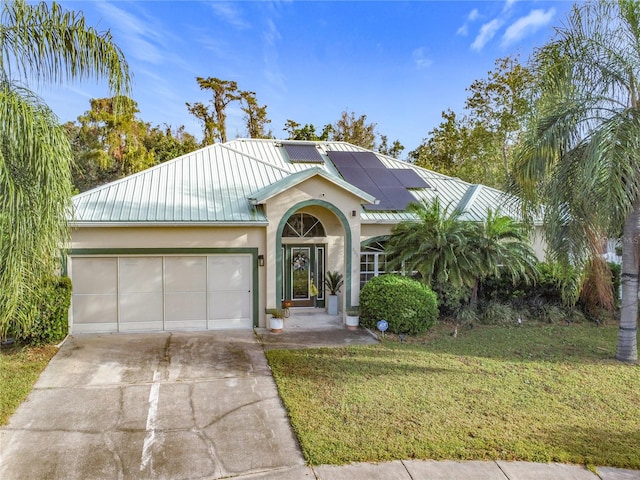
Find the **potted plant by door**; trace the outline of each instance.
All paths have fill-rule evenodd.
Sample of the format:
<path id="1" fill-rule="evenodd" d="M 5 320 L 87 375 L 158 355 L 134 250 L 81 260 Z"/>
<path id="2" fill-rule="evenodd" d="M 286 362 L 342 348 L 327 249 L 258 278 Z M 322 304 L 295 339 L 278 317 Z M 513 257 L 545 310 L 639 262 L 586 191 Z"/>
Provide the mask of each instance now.
<path id="1" fill-rule="evenodd" d="M 266 311 L 271 315 L 270 324 L 270 329 L 272 333 L 281 333 L 284 326 L 285 310 L 273 308 Z"/>
<path id="2" fill-rule="evenodd" d="M 354 306 L 347 309 L 346 320 L 345 320 L 347 328 L 350 330 L 357 330 L 359 323 L 359 306 Z"/>
<path id="3" fill-rule="evenodd" d="M 338 315 L 338 299 L 337 295 L 340 291 L 340 289 L 344 283 L 343 279 L 343 275 L 336 271 L 328 271 L 325 276 L 325 288 L 329 291 L 328 302 L 328 315 Z"/>

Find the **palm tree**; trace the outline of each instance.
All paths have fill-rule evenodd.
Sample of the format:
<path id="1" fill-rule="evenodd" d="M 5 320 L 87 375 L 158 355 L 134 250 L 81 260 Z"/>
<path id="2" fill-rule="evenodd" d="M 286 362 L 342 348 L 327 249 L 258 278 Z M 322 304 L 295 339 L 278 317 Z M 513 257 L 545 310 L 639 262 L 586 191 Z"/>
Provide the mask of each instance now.
<path id="1" fill-rule="evenodd" d="M 479 281 L 491 276 L 498 277 L 505 275 L 511 278 L 514 284 L 520 280 L 528 282 L 536 279 L 538 273 L 536 267 L 537 260 L 533 250 L 529 233 L 523 224 L 516 221 L 510 217 L 501 214 L 488 209 L 485 220 L 477 224 L 475 236 L 470 239 L 470 248 L 478 257 L 480 266 L 474 286 L 472 298 L 474 302 L 477 297 L 477 288 Z"/>
<path id="2" fill-rule="evenodd" d="M 109 32 L 100 33 L 86 25 L 82 14 L 65 11 L 57 4 L 27 4 L 22 0 L 5 0 L 0 7 L 0 288 L 0 337 L 4 338 L 11 328 L 28 329 L 43 281 L 53 273 L 60 248 L 68 237 L 67 217 L 70 213 L 71 183 L 70 166 L 72 159 L 71 147 L 54 113 L 28 88 L 29 84 L 61 83 L 73 80 L 106 79 L 112 91 L 119 94 L 128 93 L 130 83 L 128 66 L 120 49 L 115 45 Z"/>
<path id="3" fill-rule="evenodd" d="M 408 220 L 400 223 L 395 226 L 385 248 L 387 255 L 387 269 L 418 273 L 423 281 L 433 286 L 448 283 L 455 287 L 467 286 L 471 287 L 475 284 L 477 272 L 481 269 L 478 256 L 470 248 L 470 239 L 476 235 L 477 228 L 473 223 L 460 220 L 462 212 L 448 206 L 443 209 L 437 197 L 432 202 L 426 201 L 410 204 L 407 211 L 415 216 L 415 220 Z"/>
<path id="4" fill-rule="evenodd" d="M 464 212 L 450 207 L 442 208 L 437 198 L 433 201 L 410 205 L 408 211 L 415 215 L 416 219 L 403 222 L 394 227 L 386 248 L 388 264 L 391 269 L 418 272 L 423 280 L 435 288 L 448 283 L 455 287 L 471 287 L 471 302 L 475 306 L 479 281 L 489 276 L 509 275 L 514 282 L 521 279 L 526 281 L 534 279 L 537 272 L 535 268 L 536 259 L 526 230 L 522 225 L 511 218 L 488 209 L 486 219 L 482 222 L 465 221 L 460 218 Z"/>
<path id="5" fill-rule="evenodd" d="M 622 0 L 575 5 L 565 26 L 557 30 L 556 37 L 536 54 L 535 61 L 537 70 L 536 105 L 519 157 L 516 175 L 517 192 L 532 206 L 544 204 L 546 238 L 552 254 L 564 264 L 583 269 L 598 253 L 604 237 L 622 235 L 623 251 L 621 318 L 616 358 L 628 362 L 637 362 L 638 276 L 640 269 L 640 70 L 640 3 L 632 0 Z"/>

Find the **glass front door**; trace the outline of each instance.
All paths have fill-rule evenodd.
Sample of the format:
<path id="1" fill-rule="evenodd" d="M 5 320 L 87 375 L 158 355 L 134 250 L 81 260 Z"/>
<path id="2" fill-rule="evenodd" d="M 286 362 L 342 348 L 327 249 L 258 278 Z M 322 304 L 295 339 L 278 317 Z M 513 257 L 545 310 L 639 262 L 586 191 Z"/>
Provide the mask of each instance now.
<path id="1" fill-rule="evenodd" d="M 284 269 L 285 284 L 283 289 L 284 295 L 283 300 L 291 300 L 293 306 L 324 306 L 324 294 L 321 290 L 324 273 L 324 253 L 325 249 L 323 245 L 288 245 L 285 247 L 284 264 L 289 267 Z"/>
<path id="2" fill-rule="evenodd" d="M 291 249 L 291 279 L 292 293 L 291 298 L 294 304 L 308 304 L 311 300 L 310 290 L 311 278 L 311 270 L 310 266 L 311 260 L 311 251 L 310 247 L 295 247 Z"/>

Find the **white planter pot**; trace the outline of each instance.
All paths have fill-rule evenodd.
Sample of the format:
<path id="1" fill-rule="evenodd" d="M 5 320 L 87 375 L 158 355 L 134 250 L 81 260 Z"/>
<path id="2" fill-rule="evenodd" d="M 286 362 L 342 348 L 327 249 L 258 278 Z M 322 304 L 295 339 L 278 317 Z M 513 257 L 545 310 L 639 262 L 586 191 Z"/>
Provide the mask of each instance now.
<path id="1" fill-rule="evenodd" d="M 284 319 L 280 318 L 270 318 L 270 328 L 272 333 L 281 333 L 284 325 Z"/>
<path id="2" fill-rule="evenodd" d="M 359 316 L 353 316 L 347 315 L 346 318 L 346 325 L 349 330 L 355 330 L 358 328 L 359 322 Z"/>
<path id="3" fill-rule="evenodd" d="M 336 295 L 329 295 L 328 298 L 328 306 L 327 313 L 330 315 L 338 316 L 338 296 Z"/>

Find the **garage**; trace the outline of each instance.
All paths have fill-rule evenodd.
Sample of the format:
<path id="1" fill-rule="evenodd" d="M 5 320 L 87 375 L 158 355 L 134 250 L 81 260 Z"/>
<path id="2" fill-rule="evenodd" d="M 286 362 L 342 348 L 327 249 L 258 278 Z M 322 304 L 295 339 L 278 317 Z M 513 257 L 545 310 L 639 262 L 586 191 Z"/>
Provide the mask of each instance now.
<path id="1" fill-rule="evenodd" d="M 73 289 L 70 326 L 73 333 L 152 331 L 173 330 L 211 330 L 252 328 L 254 299 L 252 254 L 230 254 L 184 255 L 169 255 L 69 256 L 68 268 L 73 282 Z"/>

